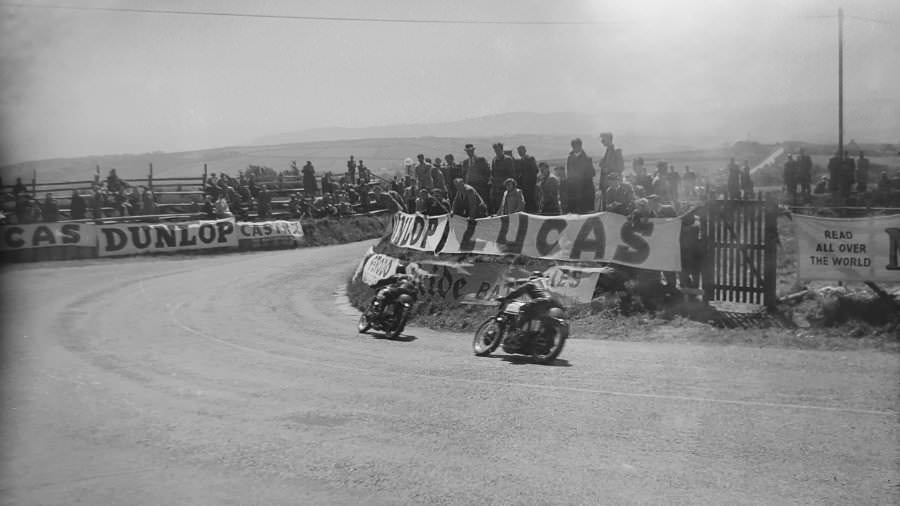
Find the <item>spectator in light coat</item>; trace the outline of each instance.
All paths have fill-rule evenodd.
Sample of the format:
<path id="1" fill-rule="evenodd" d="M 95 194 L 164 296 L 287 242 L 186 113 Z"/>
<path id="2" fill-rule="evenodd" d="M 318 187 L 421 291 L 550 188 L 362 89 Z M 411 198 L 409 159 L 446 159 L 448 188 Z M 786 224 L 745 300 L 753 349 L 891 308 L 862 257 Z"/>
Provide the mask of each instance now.
<path id="1" fill-rule="evenodd" d="M 481 218 L 487 216 L 487 207 L 484 201 L 478 192 L 471 186 L 464 183 L 462 178 L 458 178 L 453 181 L 457 191 L 452 207 L 452 214 L 474 219 L 475 218 Z"/>
<path id="2" fill-rule="evenodd" d="M 501 215 L 507 215 L 524 211 L 525 205 L 525 200 L 522 190 L 518 189 L 516 181 L 512 178 L 508 178 L 504 182 L 505 191 L 503 195 L 499 213 Z"/>

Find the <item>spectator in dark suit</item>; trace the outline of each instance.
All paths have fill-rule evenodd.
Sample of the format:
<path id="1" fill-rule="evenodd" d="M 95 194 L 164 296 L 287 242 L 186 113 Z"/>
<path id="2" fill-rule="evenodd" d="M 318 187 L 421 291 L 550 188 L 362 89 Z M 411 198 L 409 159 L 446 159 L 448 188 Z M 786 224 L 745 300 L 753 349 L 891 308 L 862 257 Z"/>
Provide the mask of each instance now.
<path id="1" fill-rule="evenodd" d="M 491 171 L 490 166 L 485 158 L 475 155 L 475 147 L 471 144 L 465 144 L 465 150 L 467 157 L 462 163 L 462 171 L 464 183 L 474 188 L 481 198 L 486 201 L 489 197 Z"/>
<path id="2" fill-rule="evenodd" d="M 503 149 L 503 144 L 499 142 L 493 144 L 493 148 L 495 155 L 491 163 L 490 194 L 488 204 L 490 214 L 497 214 L 500 208 L 505 190 L 505 180 L 515 177 L 515 166 L 512 158 L 507 156 Z"/>
<path id="3" fill-rule="evenodd" d="M 536 188 L 539 169 L 535 158 L 527 153 L 527 148 L 523 145 L 519 145 L 517 149 L 519 157 L 516 161 L 516 180 L 518 188 L 522 191 L 525 201 L 525 206 L 524 211 L 527 213 L 537 213 L 538 205 L 536 194 Z"/>
<path id="4" fill-rule="evenodd" d="M 551 173 L 549 166 L 546 162 L 539 163 L 539 176 L 536 189 L 538 204 L 538 212 L 543 215 L 557 215 L 561 213 L 560 196 L 560 184 L 558 178 Z"/>
<path id="5" fill-rule="evenodd" d="M 70 200 L 70 215 L 72 220 L 84 219 L 86 214 L 87 206 L 85 201 L 76 190 L 73 190 Z"/>
<path id="6" fill-rule="evenodd" d="M 572 149 L 567 158 L 566 166 L 567 192 L 569 196 L 569 212 L 580 214 L 590 213 L 594 211 L 595 191 L 593 179 L 596 173 L 592 159 L 584 152 L 581 138 L 574 138 L 570 144 Z"/>

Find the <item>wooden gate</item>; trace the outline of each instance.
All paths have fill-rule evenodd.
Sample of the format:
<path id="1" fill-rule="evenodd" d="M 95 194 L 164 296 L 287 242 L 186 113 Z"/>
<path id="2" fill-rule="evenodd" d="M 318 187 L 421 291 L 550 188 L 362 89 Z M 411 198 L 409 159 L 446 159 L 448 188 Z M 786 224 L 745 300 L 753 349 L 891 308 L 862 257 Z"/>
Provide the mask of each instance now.
<path id="1" fill-rule="evenodd" d="M 708 200 L 701 226 L 706 246 L 706 257 L 703 269 L 702 284 L 705 300 L 763 305 L 772 309 L 776 302 L 776 261 L 778 237 L 777 222 L 777 203 L 771 195 L 764 200 L 760 194 L 755 199 L 739 200 Z"/>

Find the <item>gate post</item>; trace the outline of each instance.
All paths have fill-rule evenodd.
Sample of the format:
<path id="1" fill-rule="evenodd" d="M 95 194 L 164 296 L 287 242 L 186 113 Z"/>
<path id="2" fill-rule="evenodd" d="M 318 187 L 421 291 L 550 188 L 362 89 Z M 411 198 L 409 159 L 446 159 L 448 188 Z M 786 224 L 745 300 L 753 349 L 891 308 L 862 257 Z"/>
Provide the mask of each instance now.
<path id="1" fill-rule="evenodd" d="M 776 292 L 776 279 L 777 255 L 779 236 L 777 224 L 778 212 L 778 205 L 773 193 L 766 193 L 765 208 L 765 247 L 764 278 L 763 289 L 764 287 L 763 301 L 766 308 L 775 309 L 777 301 Z"/>

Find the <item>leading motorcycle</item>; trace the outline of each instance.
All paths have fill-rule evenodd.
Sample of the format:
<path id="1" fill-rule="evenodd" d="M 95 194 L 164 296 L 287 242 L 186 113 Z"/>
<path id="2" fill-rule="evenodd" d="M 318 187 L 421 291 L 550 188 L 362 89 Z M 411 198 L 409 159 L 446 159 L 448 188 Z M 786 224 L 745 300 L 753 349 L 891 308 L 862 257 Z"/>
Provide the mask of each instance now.
<path id="1" fill-rule="evenodd" d="M 515 300 L 507 301 L 501 298 L 497 314 L 482 323 L 476 331 L 473 341 L 473 351 L 476 356 L 488 356 L 502 344 L 505 352 L 517 354 L 530 355 L 536 362 L 544 364 L 552 363 L 560 354 L 569 335 L 569 324 L 561 307 L 553 305 L 544 313 L 525 323 L 518 343 L 506 338 L 512 330 L 516 328 L 521 318 L 521 309 L 525 302 Z"/>
<path id="2" fill-rule="evenodd" d="M 390 339 L 395 339 L 399 337 L 404 329 L 410 315 L 414 301 L 413 297 L 407 294 L 400 294 L 392 301 L 386 304 L 376 297 L 360 317 L 358 324 L 358 331 L 363 334 L 372 329 L 384 332 L 385 336 Z"/>

